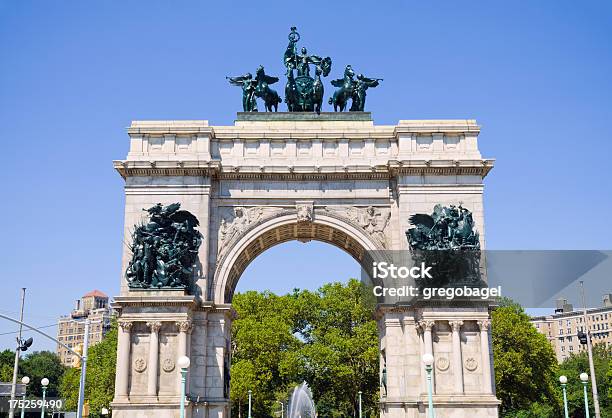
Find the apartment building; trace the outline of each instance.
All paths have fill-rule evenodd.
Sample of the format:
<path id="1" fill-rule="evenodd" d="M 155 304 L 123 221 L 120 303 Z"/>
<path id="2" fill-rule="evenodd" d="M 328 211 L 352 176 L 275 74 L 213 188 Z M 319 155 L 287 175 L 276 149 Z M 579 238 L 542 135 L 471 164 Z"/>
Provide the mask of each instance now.
<path id="1" fill-rule="evenodd" d="M 531 321 L 539 332 L 545 335 L 551 343 L 555 351 L 558 361 L 561 362 L 567 358 L 573 353 L 578 353 L 586 349 L 586 345 L 581 344 L 577 336 L 579 331 L 585 332 L 589 329 L 593 345 L 604 344 L 608 347 L 612 347 L 612 294 L 606 294 L 603 298 L 603 307 L 587 309 L 587 321 L 585 325 L 583 310 L 574 310 L 572 305 L 565 299 L 558 300 L 554 315 L 532 317 Z"/>
<path id="2" fill-rule="evenodd" d="M 112 310 L 109 305 L 109 299 L 107 295 L 98 290 L 94 290 L 84 295 L 80 299 L 76 300 L 74 308 L 69 315 L 66 315 L 59 318 L 58 323 L 57 339 L 79 353 L 82 348 L 85 332 L 84 328 L 86 319 L 90 319 L 89 345 L 91 346 L 101 341 L 110 328 L 112 314 Z M 74 366 L 79 359 L 65 348 L 58 344 L 57 349 L 57 353 L 62 363 L 67 366 Z"/>

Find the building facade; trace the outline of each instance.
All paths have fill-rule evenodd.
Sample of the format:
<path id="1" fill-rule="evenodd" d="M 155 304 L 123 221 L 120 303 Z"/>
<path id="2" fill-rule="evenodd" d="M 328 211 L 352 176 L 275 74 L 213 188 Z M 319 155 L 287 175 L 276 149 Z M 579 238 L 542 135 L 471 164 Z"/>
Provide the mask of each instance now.
<path id="1" fill-rule="evenodd" d="M 102 340 L 110 328 L 112 313 L 109 303 L 109 296 L 98 290 L 94 290 L 84 295 L 81 299 L 76 300 L 74 308 L 70 314 L 60 317 L 58 321 L 58 326 L 57 339 L 71 348 L 77 351 L 82 350 L 82 346 L 84 339 L 84 335 L 85 319 L 91 320 L 89 339 L 89 346 L 94 345 Z M 68 366 L 74 366 L 77 359 L 70 351 L 58 344 L 57 349 L 57 353 L 63 365 Z"/>
<path id="2" fill-rule="evenodd" d="M 545 335 L 554 348 L 558 362 L 562 362 L 572 354 L 577 354 L 587 349 L 587 345 L 579 343 L 578 332 L 586 332 L 587 327 L 590 332 L 593 345 L 603 344 L 607 347 L 612 347 L 612 295 L 604 295 L 602 307 L 588 309 L 586 327 L 583 310 L 574 311 L 572 305 L 568 304 L 566 299 L 562 299 L 557 302 L 557 308 L 554 315 L 533 317 L 531 321 L 539 332 Z"/>

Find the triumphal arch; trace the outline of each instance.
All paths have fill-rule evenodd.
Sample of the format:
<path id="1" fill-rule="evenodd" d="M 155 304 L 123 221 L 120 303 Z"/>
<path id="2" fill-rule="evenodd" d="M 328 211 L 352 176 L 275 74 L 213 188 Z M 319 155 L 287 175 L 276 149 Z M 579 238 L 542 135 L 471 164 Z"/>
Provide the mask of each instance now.
<path id="1" fill-rule="evenodd" d="M 322 241 L 339 247 L 368 269 L 372 254 L 393 250 L 406 251 L 414 245 L 456 242 L 484 248 L 483 180 L 493 166 L 493 160 L 481 157 L 477 141 L 480 128 L 474 120 L 400 120 L 396 125 L 377 125 L 365 109 L 366 89 L 377 87 L 382 80 L 355 74 L 350 64 L 332 85 L 338 88 L 328 102 L 339 112 L 323 112 L 323 78 L 331 72 L 331 60 L 295 48 L 300 35 L 292 27 L 284 57 L 287 73 L 284 101 L 270 86 L 279 80 L 266 74 L 262 66 L 252 75 L 229 77 L 230 84 L 242 87 L 243 108 L 232 126 L 211 126 L 206 120 L 134 121 L 128 129 L 130 145 L 127 157 L 113 164 L 125 181 L 125 226 L 120 295 L 115 298 L 119 327 L 117 369 L 112 416 L 119 418 L 178 418 L 182 384 L 177 358 L 188 355 L 191 362 L 186 381 L 186 417 L 223 418 L 230 416 L 230 330 L 233 319 L 232 298 L 238 282 L 248 264 L 271 246 L 291 240 Z M 380 303 L 376 310 L 380 339 L 381 388 L 380 415 L 386 418 L 425 418 L 428 398 L 426 375 L 420 358 L 427 353 L 433 355 L 433 400 L 438 418 L 498 417 L 492 365 L 489 304 L 458 304 L 433 302 L 408 304 Z M 428 236 L 428 220 L 446 216 L 443 207 L 463 218 L 452 232 L 452 239 Z M 269 112 L 257 112 L 257 99 L 263 100 Z M 283 101 L 290 112 L 272 112 Z M 426 222 L 414 230 L 415 218 Z"/>
<path id="2" fill-rule="evenodd" d="M 242 272 L 255 257 L 272 246 L 290 240 L 327 242 L 341 248 L 362 263 L 366 250 L 407 249 L 406 232 L 411 214 L 431 212 L 435 204 L 461 204 L 471 210 L 484 245 L 483 180 L 494 161 L 482 158 L 476 143 L 480 128 L 473 120 L 401 120 L 397 125 L 383 126 L 374 124 L 368 112 L 340 113 L 239 113 L 234 126 L 210 126 L 207 121 L 134 121 L 129 128 L 130 149 L 126 159 L 113 163 L 125 181 L 125 243 L 131 242 L 134 230 L 149 214 L 142 209 L 178 203 L 198 219 L 201 238 L 191 287 L 160 289 L 130 287 L 122 275 L 121 295 L 115 298 L 120 327 L 114 416 L 121 417 L 175 417 L 178 411 L 180 380 L 175 360 L 184 353 L 192 359 L 188 380 L 188 411 L 192 416 L 223 418 L 229 415 L 228 378 L 232 295 Z M 497 417 L 493 384 L 488 309 L 435 306 L 415 307 L 379 306 L 380 345 L 386 369 L 386 391 L 381 391 L 381 415 L 387 417 L 421 417 L 426 399 L 425 376 L 420 361 L 422 353 L 432 352 L 436 359 L 434 370 L 434 399 L 438 417 Z M 123 271 L 127 270 L 134 254 L 127 244 L 123 254 Z"/>

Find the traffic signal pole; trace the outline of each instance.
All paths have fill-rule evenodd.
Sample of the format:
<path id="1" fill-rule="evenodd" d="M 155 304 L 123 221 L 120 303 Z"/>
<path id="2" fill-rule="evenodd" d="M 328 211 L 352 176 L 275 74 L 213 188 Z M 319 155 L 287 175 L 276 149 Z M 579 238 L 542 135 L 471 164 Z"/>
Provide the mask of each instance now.
<path id="1" fill-rule="evenodd" d="M 87 363 L 87 356 L 88 350 L 89 336 L 90 320 L 86 318 L 84 329 L 84 337 L 83 350 L 81 358 L 81 370 L 78 402 L 77 417 L 80 418 L 84 415 L 83 414 L 84 398 L 85 382 Z"/>
<path id="2" fill-rule="evenodd" d="M 81 371 L 82 375 L 80 381 L 79 395 L 82 399 L 84 393 L 85 383 L 85 379 L 86 367 L 82 367 L 85 362 L 86 358 L 72 348 L 67 346 L 66 344 L 47 334 L 34 327 L 29 325 L 25 323 L 21 320 L 17 320 L 2 314 L 0 314 L 0 318 L 16 323 L 29 329 L 55 342 L 69 351 L 74 355 L 81 359 Z M 82 408 L 77 414 L 78 418 L 82 418 Z M 87 331 L 89 331 L 89 324 L 86 324 L 87 328 Z"/>
<path id="3" fill-rule="evenodd" d="M 9 418 L 13 418 L 15 411 L 16 389 L 18 370 L 22 340 L 22 326 L 20 323 L 19 327 L 18 338 L 18 346 L 15 351 L 15 355 L 13 375 L 12 383 L 11 388 L 11 400 L 9 410 Z M 23 320 L 24 307 L 25 297 L 26 288 L 22 288 L 21 295 L 20 320 L 21 323 Z"/>

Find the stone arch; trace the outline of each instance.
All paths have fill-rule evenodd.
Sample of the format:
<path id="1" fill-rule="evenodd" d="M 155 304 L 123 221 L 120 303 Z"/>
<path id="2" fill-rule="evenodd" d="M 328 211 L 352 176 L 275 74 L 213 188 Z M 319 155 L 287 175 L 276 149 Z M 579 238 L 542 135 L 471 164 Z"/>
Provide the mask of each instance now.
<path id="1" fill-rule="evenodd" d="M 210 292 L 210 297 L 216 304 L 230 303 L 237 284 L 242 274 L 246 268 L 257 256 L 275 245 L 294 240 L 306 241 L 315 240 L 331 244 L 347 252 L 362 266 L 370 260 L 366 251 L 385 250 L 379 241 L 369 235 L 351 221 L 331 214 L 316 214 L 313 222 L 298 222 L 296 212 L 290 212 L 277 216 L 271 217 L 245 232 L 231 246 L 220 260 L 216 269 Z"/>

